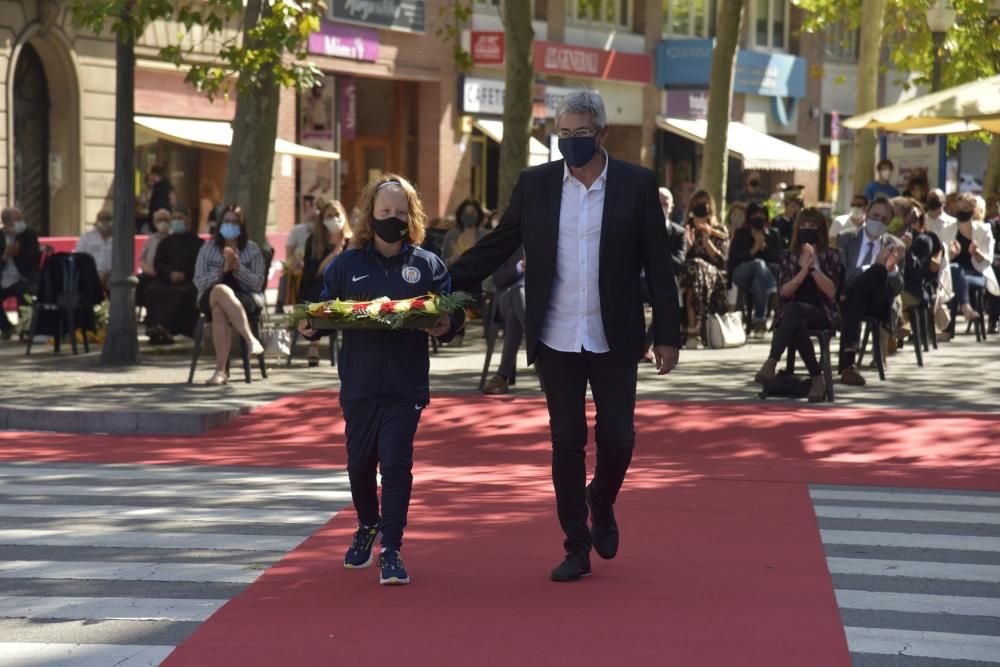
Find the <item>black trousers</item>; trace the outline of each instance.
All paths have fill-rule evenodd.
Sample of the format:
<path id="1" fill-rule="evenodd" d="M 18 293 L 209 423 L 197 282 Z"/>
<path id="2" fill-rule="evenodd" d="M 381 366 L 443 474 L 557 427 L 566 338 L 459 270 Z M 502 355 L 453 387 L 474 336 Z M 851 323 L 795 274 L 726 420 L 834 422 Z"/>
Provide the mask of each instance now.
<path id="1" fill-rule="evenodd" d="M 596 407 L 595 439 L 597 451 L 596 470 L 591 486 L 593 503 L 601 508 L 614 505 L 631 461 L 635 440 L 634 413 L 636 397 L 637 362 L 622 363 L 605 354 L 558 352 L 540 343 L 535 360 L 545 388 L 553 450 L 552 471 L 559 521 L 566 536 L 564 546 L 567 553 L 591 550 L 592 542 L 587 521 L 589 512 L 586 503 L 586 446 L 588 431 L 586 416 L 586 391 L 589 382 Z"/>
<path id="2" fill-rule="evenodd" d="M 811 329 L 828 329 L 830 324 L 824 309 L 808 303 L 792 302 L 783 307 L 781 320 L 773 336 L 770 354 L 770 359 L 779 360 L 789 347 L 793 346 L 805 364 L 810 375 L 815 376 L 820 375 L 822 371 L 816 357 L 812 341 L 807 332 Z"/>
<path id="3" fill-rule="evenodd" d="M 855 364 L 856 354 L 859 342 L 861 321 L 866 317 L 876 317 L 885 322 L 889 322 L 892 297 L 888 283 L 888 272 L 882 264 L 874 264 L 845 288 L 844 293 L 845 299 L 842 305 L 842 334 L 840 339 L 839 370 L 842 371 Z M 880 344 L 877 336 L 873 344 Z"/>
<path id="4" fill-rule="evenodd" d="M 401 547 L 411 493 L 414 440 L 423 406 L 419 404 L 394 402 L 382 403 L 371 401 L 342 404 L 346 425 L 348 469 L 352 496 L 360 525 L 375 526 L 380 522 L 379 501 L 377 490 L 377 471 L 382 473 L 381 529 L 383 547 L 397 549 Z"/>

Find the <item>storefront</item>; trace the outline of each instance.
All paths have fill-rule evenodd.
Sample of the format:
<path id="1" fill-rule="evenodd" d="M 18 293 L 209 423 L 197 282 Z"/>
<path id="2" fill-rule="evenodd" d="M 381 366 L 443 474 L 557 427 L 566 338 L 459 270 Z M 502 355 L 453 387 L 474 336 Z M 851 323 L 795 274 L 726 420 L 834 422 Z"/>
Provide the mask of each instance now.
<path id="1" fill-rule="evenodd" d="M 434 218 L 450 203 L 455 185 L 450 165 L 456 162 L 457 144 L 446 127 L 447 117 L 454 112 L 456 74 L 442 71 L 443 55 L 450 54 L 447 44 L 424 33 L 424 2 L 384 3 L 375 7 L 400 5 L 398 12 L 360 11 L 356 3 L 340 1 L 331 3 L 328 20 L 323 22 L 320 31 L 310 36 L 308 47 L 313 62 L 324 72 L 322 86 L 299 96 L 297 119 L 299 143 L 322 150 L 337 152 L 342 158 L 331 166 L 316 164 L 300 164 L 296 189 L 299 200 L 310 197 L 339 198 L 349 210 L 356 205 L 366 182 L 385 172 L 399 173 L 413 181 L 420 191 L 429 215 Z"/>
<path id="2" fill-rule="evenodd" d="M 806 60 L 787 54 L 738 50 L 734 75 L 733 121 L 729 125 L 729 163 L 727 189 L 731 200 L 743 189 L 744 172 L 750 170 L 761 172 L 763 187 L 772 188 L 779 182 L 802 182 L 804 177 L 817 181 L 820 164 L 818 153 L 799 145 L 797 129 L 800 100 L 806 96 Z M 656 54 L 656 85 L 665 90 L 658 119 L 657 151 L 657 172 L 682 204 L 697 186 L 708 106 L 710 73 L 714 39 L 668 39 L 660 42 Z"/>
<path id="3" fill-rule="evenodd" d="M 652 79 L 652 59 L 644 54 L 600 49 L 536 40 L 533 44 L 533 59 L 536 76 L 532 100 L 534 124 L 529 151 L 529 165 L 560 158 L 553 139 L 555 112 L 561 99 L 568 93 L 581 88 L 597 90 L 605 101 L 611 131 L 607 143 L 609 152 L 622 159 L 639 162 L 642 147 L 643 111 L 643 89 Z M 502 128 L 495 132 L 483 124 L 502 118 L 505 95 L 505 82 L 500 78 L 505 56 L 504 33 L 493 31 L 474 31 L 469 34 L 471 55 L 475 66 L 474 75 L 463 78 L 460 97 L 462 113 L 468 116 L 466 127 L 472 152 L 470 168 L 473 195 L 485 202 L 487 207 L 494 208 Z"/>

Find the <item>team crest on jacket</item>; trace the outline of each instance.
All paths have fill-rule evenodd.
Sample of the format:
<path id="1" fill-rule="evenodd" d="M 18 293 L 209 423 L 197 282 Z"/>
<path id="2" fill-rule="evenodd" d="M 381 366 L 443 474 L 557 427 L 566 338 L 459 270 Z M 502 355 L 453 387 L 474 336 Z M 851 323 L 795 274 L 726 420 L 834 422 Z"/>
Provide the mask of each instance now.
<path id="1" fill-rule="evenodd" d="M 407 283 L 414 284 L 418 283 L 421 277 L 421 273 L 419 269 L 411 265 L 403 267 L 402 272 L 402 277 Z"/>

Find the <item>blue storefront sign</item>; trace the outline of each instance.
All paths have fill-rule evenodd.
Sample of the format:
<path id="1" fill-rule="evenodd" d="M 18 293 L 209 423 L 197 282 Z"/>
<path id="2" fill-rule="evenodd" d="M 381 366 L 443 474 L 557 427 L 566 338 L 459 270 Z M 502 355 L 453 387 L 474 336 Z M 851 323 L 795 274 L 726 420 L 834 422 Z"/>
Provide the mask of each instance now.
<path id="1" fill-rule="evenodd" d="M 786 54 L 738 50 L 734 75 L 734 92 L 764 96 L 802 98 L 806 92 L 806 61 L 802 58 Z M 656 51 L 656 80 L 658 87 L 674 88 L 679 87 L 707 87 L 710 80 L 711 63 L 714 44 L 714 39 L 669 39 L 659 42 Z"/>

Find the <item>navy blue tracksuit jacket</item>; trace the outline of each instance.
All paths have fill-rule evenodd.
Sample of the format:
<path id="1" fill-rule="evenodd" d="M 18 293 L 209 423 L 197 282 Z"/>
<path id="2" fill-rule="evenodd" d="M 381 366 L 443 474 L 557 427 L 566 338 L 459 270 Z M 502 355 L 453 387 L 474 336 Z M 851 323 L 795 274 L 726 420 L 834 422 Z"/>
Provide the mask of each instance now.
<path id="1" fill-rule="evenodd" d="M 342 403 L 372 400 L 404 402 L 426 405 L 429 400 L 429 363 L 427 334 L 420 330 L 402 329 L 393 331 L 348 329 L 342 331 L 343 345 L 338 360 L 338 371 L 341 382 L 340 399 Z M 403 299 L 417 297 L 430 293 L 447 294 L 451 292 L 451 281 L 445 264 L 439 257 L 423 249 L 405 244 L 397 256 L 386 258 L 377 251 L 373 243 L 362 249 L 352 248 L 339 255 L 324 272 L 322 298 L 363 301 L 385 296 L 391 299 Z M 464 322 L 464 311 L 452 315 L 452 332 L 440 338 L 447 343 Z"/>

